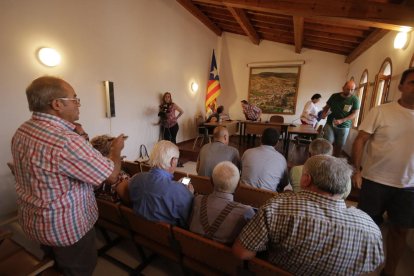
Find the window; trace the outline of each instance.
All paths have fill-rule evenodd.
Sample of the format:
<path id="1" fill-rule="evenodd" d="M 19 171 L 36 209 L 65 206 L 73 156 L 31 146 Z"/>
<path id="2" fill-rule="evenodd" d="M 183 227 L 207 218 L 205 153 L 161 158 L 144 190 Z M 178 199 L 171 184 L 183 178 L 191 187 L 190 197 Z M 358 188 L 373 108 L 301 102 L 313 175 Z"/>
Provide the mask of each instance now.
<path id="1" fill-rule="evenodd" d="M 384 61 L 379 72 L 376 76 L 375 80 L 375 84 L 373 94 L 371 100 L 370 108 L 388 102 L 389 90 L 391 80 L 392 70 L 392 66 L 390 58 L 387 57 Z"/>
<path id="2" fill-rule="evenodd" d="M 358 88 L 357 89 L 357 96 L 360 102 L 360 108 L 355 119 L 354 118 L 353 125 L 354 127 L 358 127 L 363 118 L 364 110 L 369 83 L 368 82 L 368 71 L 364 70 L 361 77 Z"/>

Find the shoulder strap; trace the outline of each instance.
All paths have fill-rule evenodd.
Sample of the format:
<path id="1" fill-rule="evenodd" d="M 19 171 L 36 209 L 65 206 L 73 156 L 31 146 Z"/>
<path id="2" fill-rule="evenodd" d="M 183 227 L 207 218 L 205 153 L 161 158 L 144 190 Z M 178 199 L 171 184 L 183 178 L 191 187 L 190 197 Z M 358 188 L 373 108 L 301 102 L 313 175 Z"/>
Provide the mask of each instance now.
<path id="1" fill-rule="evenodd" d="M 237 202 L 229 202 L 216 218 L 211 226 L 210 226 L 208 222 L 207 211 L 207 202 L 208 196 L 203 196 L 201 200 L 200 217 L 200 221 L 202 226 L 205 233 L 205 237 L 210 238 L 212 238 L 228 215 L 238 204 Z"/>

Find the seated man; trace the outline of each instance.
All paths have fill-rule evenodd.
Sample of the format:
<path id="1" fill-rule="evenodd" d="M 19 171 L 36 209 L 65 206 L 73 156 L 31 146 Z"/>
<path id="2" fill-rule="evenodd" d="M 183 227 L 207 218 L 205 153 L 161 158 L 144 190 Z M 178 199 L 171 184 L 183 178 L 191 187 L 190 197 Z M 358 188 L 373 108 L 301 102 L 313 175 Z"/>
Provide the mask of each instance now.
<path id="1" fill-rule="evenodd" d="M 317 155 L 308 159 L 304 165 L 301 186 L 304 191 L 297 193 L 285 193 L 274 197 L 267 202 L 244 228 L 233 246 L 233 254 L 242 259 L 252 259 L 258 251 L 268 250 L 268 261 L 295 275 L 358 275 L 373 271 L 383 263 L 384 259 L 382 236 L 378 227 L 368 215 L 355 207 L 347 208 L 342 198 L 350 191 L 351 185 L 349 180 L 352 174 L 352 168 L 345 160 L 327 155 Z"/>
<path id="2" fill-rule="evenodd" d="M 309 149 L 308 151 L 309 157 L 316 155 L 323 154 L 332 155 L 333 149 L 333 147 L 331 143 L 327 140 L 322 138 L 320 138 L 313 140 L 309 145 Z M 290 184 L 291 184 L 294 192 L 301 192 L 300 181 L 302 173 L 303 165 L 298 165 L 300 166 L 295 166 L 291 168 L 289 175 L 290 180 Z"/>
<path id="3" fill-rule="evenodd" d="M 232 244 L 247 221 L 253 217 L 254 213 L 253 208 L 233 201 L 233 194 L 237 187 L 240 178 L 239 171 L 235 165 L 228 161 L 225 161 L 218 164 L 214 169 L 212 175 L 212 179 L 214 186 L 214 192 L 209 195 L 199 195 L 194 198 L 193 211 L 190 226 L 190 231 L 200 234 L 208 238 L 215 240 L 219 242 Z"/>
<path id="4" fill-rule="evenodd" d="M 179 156 L 179 152 L 178 147 L 171 142 L 166 140 L 161 140 L 155 144 L 150 156 L 150 164 L 153 168 L 148 172 L 139 173 L 132 177 L 129 182 L 129 194 L 133 209 L 135 213 L 151 221 L 157 221 L 164 222 L 183 227 L 187 227 L 187 222 L 191 209 L 193 197 L 193 189 L 190 183 L 187 187 L 183 184 L 173 180 L 173 173 L 176 169 Z"/>
<path id="5" fill-rule="evenodd" d="M 220 117 L 224 110 L 224 108 L 221 104 L 217 109 L 216 112 L 212 114 L 208 117 L 206 122 L 218 122 L 220 121 Z"/>
<path id="6" fill-rule="evenodd" d="M 240 167 L 240 162 L 239 153 L 237 149 L 233 147 L 228 145 L 230 137 L 227 128 L 223 126 L 219 126 L 214 129 L 213 134 L 214 142 L 204 145 L 201 149 L 198 158 L 196 168 L 198 175 L 211 177 L 212 172 L 215 166 L 219 163 L 223 161 L 230 161 L 238 167 Z"/>
<path id="7" fill-rule="evenodd" d="M 258 107 L 254 105 L 249 103 L 245 100 L 242 100 L 241 103 L 242 110 L 245 116 L 246 120 L 256 121 L 260 121 L 262 112 L 262 110 Z"/>
<path id="8" fill-rule="evenodd" d="M 279 134 L 277 130 L 273 128 L 268 128 L 264 130 L 261 139 L 262 145 L 258 147 L 249 149 L 245 151 L 242 157 L 242 167 L 241 182 L 254 187 L 274 191 L 282 191 L 284 187 L 288 184 L 288 179 L 287 162 L 283 155 L 278 152 L 275 147 L 279 139 Z"/>

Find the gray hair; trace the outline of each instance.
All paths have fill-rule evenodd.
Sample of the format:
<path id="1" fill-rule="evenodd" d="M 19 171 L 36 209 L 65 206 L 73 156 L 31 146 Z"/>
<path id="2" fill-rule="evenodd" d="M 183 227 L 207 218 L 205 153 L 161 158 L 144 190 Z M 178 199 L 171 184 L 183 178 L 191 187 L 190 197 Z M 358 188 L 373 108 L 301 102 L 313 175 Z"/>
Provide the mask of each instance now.
<path id="1" fill-rule="evenodd" d="M 326 155 L 316 155 L 311 157 L 305 162 L 304 167 L 304 171 L 310 175 L 312 180 L 312 184 L 319 188 L 321 190 L 329 193 L 333 195 L 340 195 L 344 198 L 349 194 L 351 187 L 351 178 L 353 171 L 352 166 L 347 163 L 346 159 L 338 158 L 332 156 Z"/>
<path id="2" fill-rule="evenodd" d="M 323 154 L 332 155 L 333 147 L 331 143 L 327 140 L 322 138 L 317 138 L 310 143 L 309 148 L 309 153 L 312 157 L 314 155 Z"/>
<path id="3" fill-rule="evenodd" d="M 150 161 L 149 159 L 150 166 L 155 167 L 166 170 L 170 168 L 171 166 L 171 159 L 174 158 L 179 158 L 179 150 L 177 146 L 171 142 L 166 140 L 161 140 L 155 144 L 151 152 L 150 157 Z"/>
<path id="4" fill-rule="evenodd" d="M 56 77 L 48 76 L 44 76 L 36 79 L 28 86 L 26 90 L 26 94 L 29 106 L 29 110 L 35 112 L 42 112 L 46 111 L 50 109 L 50 103 L 55 99 L 67 96 L 67 89 L 71 86 L 62 79 Z"/>
<path id="5" fill-rule="evenodd" d="M 216 191 L 228 193 L 233 193 L 237 187 L 240 178 L 240 174 L 238 169 L 232 162 L 228 161 L 224 161 L 217 164 L 213 170 L 212 174 L 212 178 L 214 185 L 214 190 Z"/>

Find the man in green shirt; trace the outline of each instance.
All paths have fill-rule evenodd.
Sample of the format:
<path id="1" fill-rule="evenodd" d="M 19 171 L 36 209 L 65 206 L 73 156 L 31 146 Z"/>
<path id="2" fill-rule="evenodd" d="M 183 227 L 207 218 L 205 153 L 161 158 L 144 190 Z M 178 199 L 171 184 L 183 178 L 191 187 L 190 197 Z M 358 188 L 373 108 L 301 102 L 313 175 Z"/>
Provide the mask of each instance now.
<path id="1" fill-rule="evenodd" d="M 353 93 L 355 89 L 355 82 L 352 80 L 348 80 L 344 85 L 341 92 L 332 94 L 322 111 L 322 118 L 326 118 L 327 114 L 328 116 L 327 121 L 323 130 L 324 132 L 324 138 L 333 143 L 334 149 L 334 156 L 341 156 L 342 149 L 348 137 L 350 127 L 352 126 L 352 119 L 354 119 L 360 107 L 360 103 L 358 98 Z M 329 109 L 332 112 L 328 115 Z"/>

